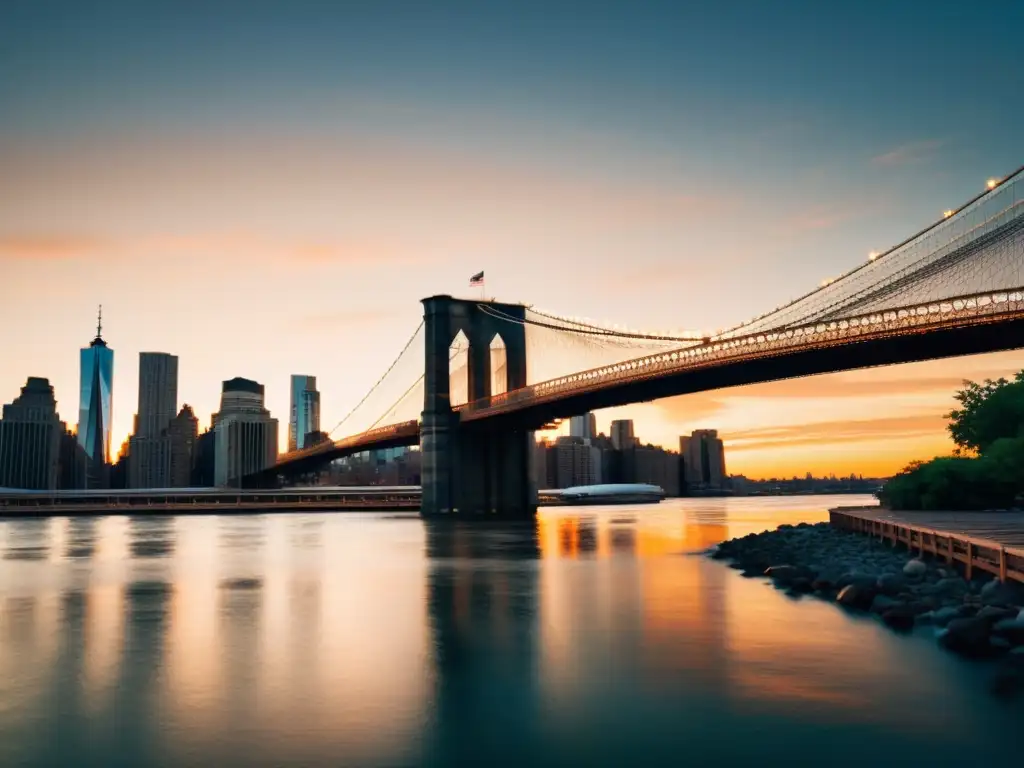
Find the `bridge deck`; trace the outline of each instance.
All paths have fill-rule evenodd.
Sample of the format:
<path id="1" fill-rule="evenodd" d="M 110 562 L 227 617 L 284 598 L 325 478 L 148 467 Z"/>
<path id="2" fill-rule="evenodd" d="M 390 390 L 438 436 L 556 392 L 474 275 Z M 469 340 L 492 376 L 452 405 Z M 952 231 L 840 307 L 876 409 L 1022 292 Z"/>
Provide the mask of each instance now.
<path id="1" fill-rule="evenodd" d="M 834 526 L 905 544 L 910 550 L 962 564 L 968 579 L 978 570 L 988 572 L 1003 580 L 1011 579 L 1024 582 L 1024 512 L 932 512 L 894 511 L 879 507 L 842 507 L 830 510 L 830 522 Z"/>

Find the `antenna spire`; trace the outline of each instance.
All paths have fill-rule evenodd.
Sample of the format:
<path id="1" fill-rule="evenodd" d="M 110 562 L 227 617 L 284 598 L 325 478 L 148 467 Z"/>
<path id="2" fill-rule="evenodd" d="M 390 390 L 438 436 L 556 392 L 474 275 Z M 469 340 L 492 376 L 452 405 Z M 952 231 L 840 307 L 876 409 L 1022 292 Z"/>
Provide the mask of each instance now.
<path id="1" fill-rule="evenodd" d="M 102 329 L 102 306 L 100 303 L 98 312 L 97 331 L 96 337 L 101 339 Z"/>

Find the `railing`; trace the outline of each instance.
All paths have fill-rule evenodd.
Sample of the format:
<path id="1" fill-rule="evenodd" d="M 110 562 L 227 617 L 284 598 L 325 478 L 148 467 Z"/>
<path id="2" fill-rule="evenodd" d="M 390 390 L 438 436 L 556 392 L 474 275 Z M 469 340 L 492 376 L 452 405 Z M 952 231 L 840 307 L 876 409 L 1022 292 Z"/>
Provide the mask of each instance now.
<path id="1" fill-rule="evenodd" d="M 843 320 L 809 324 L 781 331 L 768 331 L 715 341 L 666 353 L 659 353 L 621 363 L 580 372 L 465 404 L 458 409 L 468 421 L 534 404 L 554 400 L 566 395 L 598 390 L 617 384 L 649 379 L 669 374 L 715 366 L 724 362 L 773 356 L 803 349 L 821 348 L 858 340 L 883 337 L 925 330 L 995 321 L 1007 315 L 1024 314 L 1024 286 L 1007 291 L 972 295 L 944 301 L 867 314 Z"/>
<path id="2" fill-rule="evenodd" d="M 412 420 L 395 424 L 381 426 L 332 442 L 321 443 L 310 448 L 284 454 L 279 457 L 276 466 L 292 463 L 304 458 L 356 448 L 365 444 L 369 445 L 392 439 L 404 437 L 413 437 L 418 434 L 419 424 L 418 420 Z"/>

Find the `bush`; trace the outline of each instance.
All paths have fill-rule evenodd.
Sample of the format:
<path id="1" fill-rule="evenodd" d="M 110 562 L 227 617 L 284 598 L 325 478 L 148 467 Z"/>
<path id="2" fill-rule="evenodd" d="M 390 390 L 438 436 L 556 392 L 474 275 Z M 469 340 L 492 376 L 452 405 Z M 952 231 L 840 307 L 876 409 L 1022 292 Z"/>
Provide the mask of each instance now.
<path id="1" fill-rule="evenodd" d="M 888 481 L 879 494 L 881 501 L 889 508 L 903 510 L 974 510 L 1011 507 L 1024 493 L 1024 370 L 1013 379 L 986 380 L 983 384 L 969 382 L 954 396 L 961 407 L 948 414 L 950 433 L 957 447 L 956 456 L 939 458 L 926 462 L 914 462 Z"/>

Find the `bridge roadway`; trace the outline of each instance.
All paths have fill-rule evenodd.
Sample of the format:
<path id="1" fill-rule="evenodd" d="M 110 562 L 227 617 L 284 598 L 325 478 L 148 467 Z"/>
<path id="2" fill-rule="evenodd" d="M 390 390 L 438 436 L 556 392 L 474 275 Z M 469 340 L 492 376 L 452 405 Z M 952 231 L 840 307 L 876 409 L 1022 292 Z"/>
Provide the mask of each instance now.
<path id="1" fill-rule="evenodd" d="M 714 342 L 576 374 L 459 406 L 461 422 L 483 429 L 537 429 L 556 420 L 592 410 L 698 392 L 832 372 L 944 358 L 1024 347 L 1024 288 L 1013 291 L 966 297 L 947 302 L 920 305 L 851 319 Z M 292 474 L 311 471 L 331 460 L 367 450 L 419 445 L 419 422 L 409 421 L 373 429 L 299 454 L 287 455 L 269 472 Z"/>
<path id="2" fill-rule="evenodd" d="M 418 421 L 384 426 L 329 444 L 281 457 L 277 465 L 245 479 L 246 485 L 271 486 L 279 476 L 305 473 L 332 459 L 367 450 L 427 443 L 430 477 L 450 474 L 449 467 L 464 463 L 468 457 L 505 451 L 502 435 L 520 434 L 587 411 L 697 392 L 847 370 L 1013 349 L 1024 347 L 1024 168 L 897 246 L 789 304 L 717 336 L 692 344 L 682 341 L 678 348 L 525 386 L 526 363 L 523 349 L 505 393 L 477 398 L 459 408 L 456 422 L 443 423 L 449 389 L 440 366 L 450 360 L 447 348 L 455 328 L 469 323 L 470 337 L 491 338 L 495 318 L 517 321 L 521 338 L 526 307 L 434 297 L 424 300 L 427 343 L 425 410 L 431 417 L 422 442 Z M 453 452 L 457 443 L 470 452 L 456 461 Z M 482 313 L 482 305 L 505 308 L 502 312 Z"/>
<path id="3" fill-rule="evenodd" d="M 253 512 L 330 511 L 399 511 L 419 509 L 422 495 L 420 486 L 375 486 L 345 487 L 322 486 L 271 490 L 246 490 L 214 488 L 44 491 L 31 491 L 0 489 L 0 517 L 20 517 L 78 515 L 133 515 L 151 512 L 167 512 L 175 514 L 245 514 Z M 564 504 L 558 490 L 540 491 L 539 499 L 541 507 Z"/>

